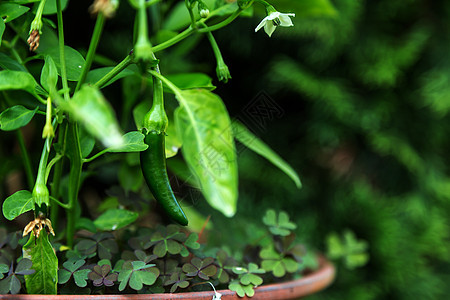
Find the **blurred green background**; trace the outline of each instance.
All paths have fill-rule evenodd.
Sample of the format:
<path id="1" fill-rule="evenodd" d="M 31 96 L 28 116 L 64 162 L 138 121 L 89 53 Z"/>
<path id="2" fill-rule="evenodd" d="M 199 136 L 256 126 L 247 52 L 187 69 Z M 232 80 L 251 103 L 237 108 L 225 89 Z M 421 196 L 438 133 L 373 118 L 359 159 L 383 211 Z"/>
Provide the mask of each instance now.
<path id="1" fill-rule="evenodd" d="M 450 225 L 449 131 L 450 87 L 450 1 L 383 0 L 375 1 L 336 0 L 332 1 L 301 1 L 271 1 L 281 12 L 295 12 L 294 27 L 277 29 L 271 39 L 262 32 L 254 33 L 253 29 L 260 18 L 244 19 L 215 34 L 233 76 L 232 82 L 217 89 L 235 116 L 242 116 L 246 105 L 263 90 L 284 110 L 284 114 L 267 120 L 265 128 L 250 127 L 299 171 L 304 187 L 298 191 L 286 176 L 249 151 L 242 151 L 240 155 L 240 187 L 239 216 L 250 218 L 262 213 L 267 206 L 287 210 L 299 224 L 299 237 L 320 251 L 336 254 L 337 279 L 331 288 L 307 299 L 447 299 L 450 292 Z M 319 9 L 304 13 L 309 4 Z M 264 12 L 256 11 L 261 19 Z"/>
<path id="2" fill-rule="evenodd" d="M 244 241 L 258 223 L 268 207 L 287 211 L 297 224 L 299 238 L 314 249 L 329 254 L 338 268 L 336 281 L 330 288 L 307 299 L 353 299 L 358 300 L 381 299 L 447 299 L 450 292 L 450 179 L 449 175 L 450 125 L 450 2 L 445 0 L 387 0 L 371 1 L 339 0 L 271 0 L 272 4 L 282 12 L 295 12 L 294 27 L 277 29 L 270 39 L 262 30 L 255 34 L 254 29 L 265 15 L 262 8 L 255 9 L 253 17 L 240 18 L 229 26 L 214 33 L 233 79 L 226 84 L 215 81 L 216 91 L 225 102 L 232 118 L 241 120 L 259 137 L 274 149 L 299 172 L 303 185 L 300 191 L 283 173 L 255 154 L 238 144 L 239 158 L 240 192 L 238 214 L 231 221 L 211 210 L 202 199 L 193 198 L 193 206 L 205 214 L 212 214 L 212 223 L 225 234 L 218 237 L 230 247 Z M 185 72 L 203 72 L 215 77 L 215 60 L 207 40 L 199 35 L 159 55 L 164 73 Z M 122 59 L 132 47 L 133 12 L 126 0 L 122 2 L 116 18 L 108 22 L 99 47 L 99 54 L 116 61 Z M 70 1 L 65 14 L 66 41 L 71 47 L 84 50 L 89 42 L 94 22 L 86 11 L 91 1 Z M 18 151 L 5 146 L 16 138 L 11 134 L 1 134 L 0 156 L 16 155 L 17 160 L 0 165 L 0 175 L 4 184 L 0 191 L 2 199 L 7 195 L 5 177 L 20 166 Z M 131 96 L 121 91 L 121 84 L 105 88 L 105 94 L 115 105 L 125 130 L 134 130 L 133 121 L 121 109 L 118 95 Z M 164 21 L 153 18 L 153 33 L 163 28 Z M 124 91 L 129 90 L 133 80 L 123 80 Z M 180 1 L 165 1 L 164 7 L 168 9 Z"/>

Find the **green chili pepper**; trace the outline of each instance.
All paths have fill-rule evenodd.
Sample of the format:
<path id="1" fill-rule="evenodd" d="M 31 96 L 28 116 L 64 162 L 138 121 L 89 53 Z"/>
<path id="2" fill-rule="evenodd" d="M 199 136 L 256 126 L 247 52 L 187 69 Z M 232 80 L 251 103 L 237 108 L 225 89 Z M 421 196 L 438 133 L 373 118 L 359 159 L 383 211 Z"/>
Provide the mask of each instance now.
<path id="1" fill-rule="evenodd" d="M 141 166 L 144 177 L 153 195 L 164 210 L 172 219 L 182 225 L 186 226 L 188 221 L 183 211 L 179 205 L 173 193 L 167 174 L 165 154 L 165 132 L 149 131 L 144 140 L 148 146 L 148 149 L 140 153 Z"/>

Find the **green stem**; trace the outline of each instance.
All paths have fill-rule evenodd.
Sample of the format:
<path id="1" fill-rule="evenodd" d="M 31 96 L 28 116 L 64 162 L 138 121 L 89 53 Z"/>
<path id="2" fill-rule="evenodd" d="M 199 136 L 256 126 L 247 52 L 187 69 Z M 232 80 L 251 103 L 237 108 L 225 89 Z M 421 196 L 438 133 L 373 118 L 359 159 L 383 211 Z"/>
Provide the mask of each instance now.
<path id="1" fill-rule="evenodd" d="M 227 18 L 221 22 L 217 24 L 210 26 L 206 28 L 198 29 L 198 32 L 204 33 L 214 31 L 224 27 L 225 26 L 229 24 L 234 20 L 241 14 L 243 10 L 239 8 L 232 14 Z"/>
<path id="2" fill-rule="evenodd" d="M 133 57 L 131 54 L 126 57 L 117 65 L 109 72 L 105 75 L 98 81 L 93 85 L 97 87 L 101 88 L 106 84 L 113 78 L 121 72 L 132 63 L 133 63 Z"/>
<path id="3" fill-rule="evenodd" d="M 78 133 L 77 124 L 74 122 L 69 122 L 68 129 L 69 139 L 70 137 L 72 143 L 71 148 L 72 152 L 70 158 L 69 190 L 69 200 L 67 212 L 67 219 L 66 238 L 67 246 L 72 249 L 73 243 L 75 231 L 75 224 L 77 220 L 76 210 L 78 195 L 81 179 L 82 165 L 83 165 L 79 138 Z"/>
<path id="4" fill-rule="evenodd" d="M 58 204 L 54 206 L 57 207 L 61 206 L 65 209 L 69 209 L 71 208 L 69 204 L 66 204 L 59 201 L 59 200 L 52 196 L 50 196 L 50 201 L 51 199 L 52 203 Z M 53 207 L 52 208 L 53 210 Z"/>
<path id="5" fill-rule="evenodd" d="M 101 13 L 100 12 L 97 16 L 96 24 L 95 25 L 94 30 L 89 47 L 86 57 L 86 60 L 84 65 L 79 79 L 76 86 L 75 91 L 75 92 L 78 91 L 81 86 L 84 82 L 92 64 L 94 57 L 100 38 L 104 26 L 105 20 L 105 16 Z"/>
<path id="6" fill-rule="evenodd" d="M 188 37 L 196 31 L 197 30 L 190 27 L 188 28 L 176 36 L 160 44 L 153 47 L 152 46 L 152 50 L 154 53 L 160 51 L 169 47 L 175 44 Z"/>
<path id="7" fill-rule="evenodd" d="M 189 0 L 185 0 L 185 3 L 186 7 L 188 10 L 190 16 L 191 22 L 191 27 L 195 29 L 197 28 L 197 26 L 195 18 L 192 7 Z"/>
<path id="8" fill-rule="evenodd" d="M 19 128 L 19 130 L 16 130 L 16 133 L 19 144 L 21 150 L 23 161 L 24 166 L 27 179 L 29 188 L 33 188 L 34 184 L 34 178 L 33 171 L 30 158 L 25 145 L 24 138 L 22 133 Z"/>
<path id="9" fill-rule="evenodd" d="M 83 164 L 84 163 L 87 163 L 92 161 L 104 154 L 108 152 L 108 149 L 105 149 L 97 153 L 91 157 L 90 158 L 86 158 L 82 159 Z"/>
<path id="10" fill-rule="evenodd" d="M 54 168 L 53 178 L 51 186 L 51 196 L 56 199 L 59 198 L 59 191 L 63 170 L 63 166 L 64 160 L 59 160 L 56 164 Z M 60 145 L 63 145 L 63 149 L 59 154 L 63 156 L 65 153 L 66 140 L 67 128 L 67 122 L 63 122 L 60 128 L 59 132 L 58 141 Z M 50 199 L 52 204 L 51 213 L 51 220 L 54 225 L 58 224 L 59 214 L 59 206 L 54 204 L 51 197 Z"/>
<path id="11" fill-rule="evenodd" d="M 61 0 L 56 0 L 57 13 L 58 33 L 59 44 L 60 60 L 60 61 L 62 84 L 64 91 L 64 99 L 68 102 L 70 98 L 69 91 L 70 91 L 68 85 L 66 65 L 65 59 L 64 40 L 64 33 L 63 22 L 62 11 Z"/>
<path id="12" fill-rule="evenodd" d="M 224 61 L 219 47 L 214 37 L 211 32 L 207 32 L 206 34 L 208 39 L 210 43 L 214 54 L 216 58 L 217 64 L 221 64 L 220 63 L 224 64 Z M 205 27 L 206 28 L 207 28 L 206 24 Z"/>

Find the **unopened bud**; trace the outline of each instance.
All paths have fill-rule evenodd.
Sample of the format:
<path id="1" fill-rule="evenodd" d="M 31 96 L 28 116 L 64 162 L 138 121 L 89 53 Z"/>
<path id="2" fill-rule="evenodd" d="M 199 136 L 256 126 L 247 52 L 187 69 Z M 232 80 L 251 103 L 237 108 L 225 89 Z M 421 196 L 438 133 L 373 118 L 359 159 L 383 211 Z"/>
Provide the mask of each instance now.
<path id="1" fill-rule="evenodd" d="M 210 12 L 208 8 L 204 2 L 202 1 L 198 1 L 198 8 L 199 14 L 201 18 L 207 18 L 209 16 Z"/>
<path id="2" fill-rule="evenodd" d="M 30 47 L 29 50 L 32 51 L 36 51 L 39 46 L 40 35 L 39 30 L 32 30 L 29 37 L 27 41 Z"/>

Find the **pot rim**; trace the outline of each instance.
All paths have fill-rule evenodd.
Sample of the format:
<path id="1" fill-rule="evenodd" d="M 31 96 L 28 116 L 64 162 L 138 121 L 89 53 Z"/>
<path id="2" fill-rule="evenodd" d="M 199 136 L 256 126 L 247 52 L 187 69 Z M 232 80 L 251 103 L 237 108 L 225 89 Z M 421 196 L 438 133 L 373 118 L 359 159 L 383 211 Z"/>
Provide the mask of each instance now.
<path id="1" fill-rule="evenodd" d="M 221 300 L 236 300 L 247 299 L 251 300 L 268 299 L 275 300 L 294 299 L 315 293 L 328 287 L 334 280 L 336 272 L 335 266 L 323 256 L 319 256 L 319 269 L 298 279 L 290 281 L 265 285 L 255 288 L 255 293 L 253 297 L 239 297 L 234 291 L 228 290 L 217 290 L 222 295 Z M 133 294 L 111 295 L 29 295 L 25 294 L 7 295 L 0 295 L 0 299 L 31 300 L 125 300 L 168 300 L 185 299 L 208 300 L 212 300 L 214 295 L 214 291 L 204 291 L 200 292 L 173 293 L 153 294 Z"/>

